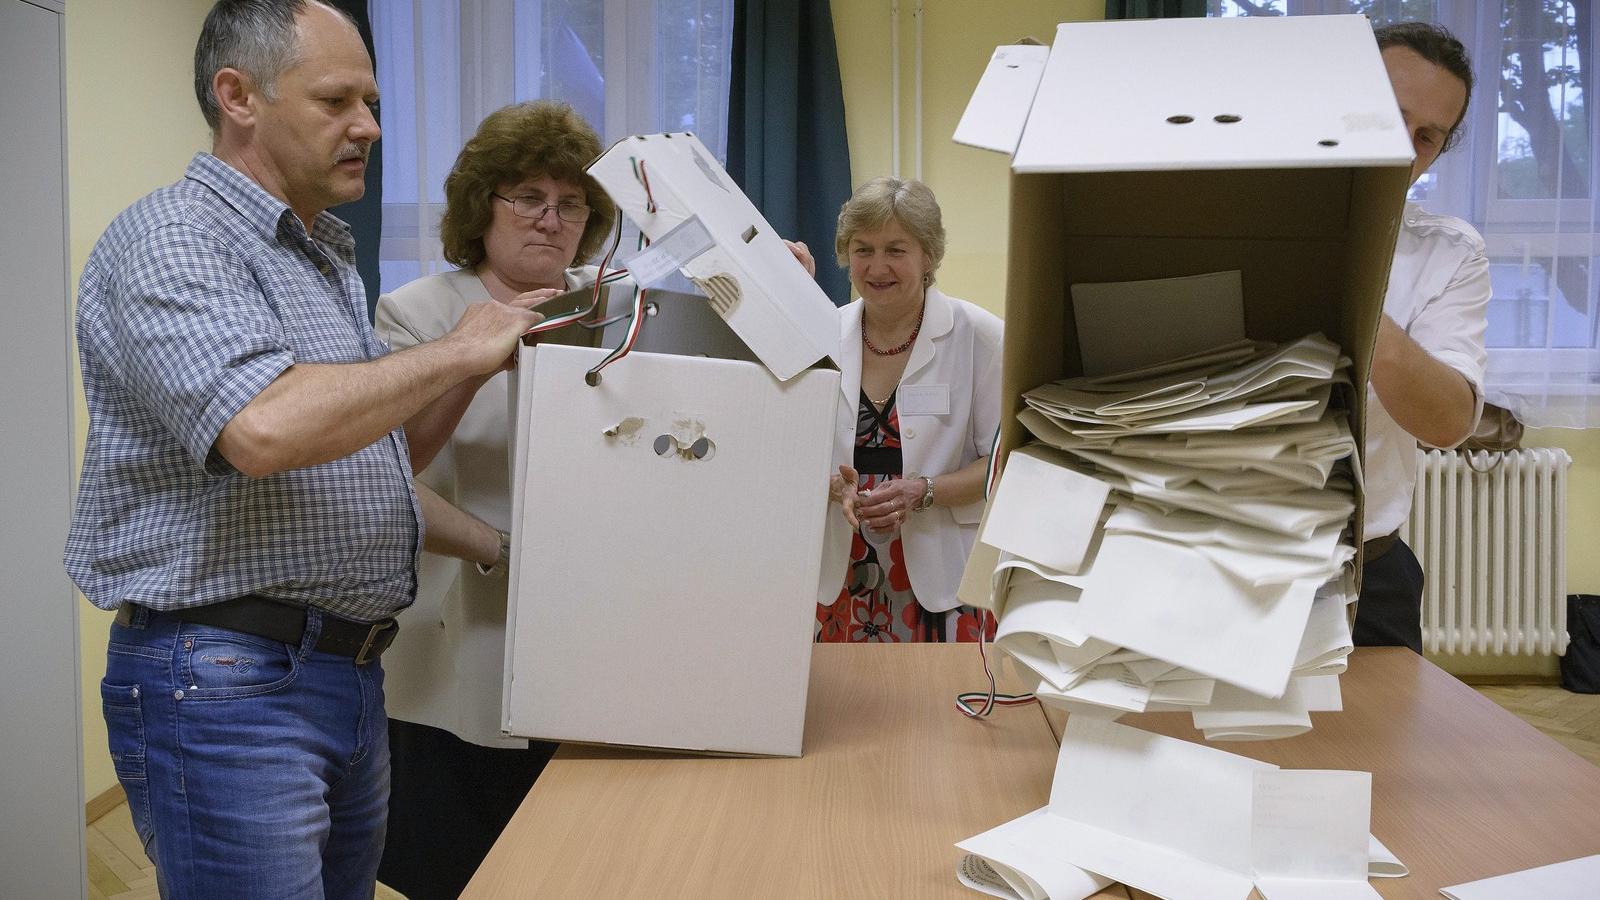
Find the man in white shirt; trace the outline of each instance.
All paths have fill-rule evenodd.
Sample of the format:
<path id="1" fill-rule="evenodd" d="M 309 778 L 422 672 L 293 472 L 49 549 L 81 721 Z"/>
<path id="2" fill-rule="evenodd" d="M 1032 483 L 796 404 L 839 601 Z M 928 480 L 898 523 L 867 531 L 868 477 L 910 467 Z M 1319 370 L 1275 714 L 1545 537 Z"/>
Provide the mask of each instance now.
<path id="1" fill-rule="evenodd" d="M 1354 633 L 1356 645 L 1406 646 L 1421 653 L 1420 614 L 1423 574 L 1414 554 L 1395 534 L 1410 510 L 1415 478 L 1417 444 L 1450 449 L 1472 434 L 1482 411 L 1485 315 L 1491 291 L 1484 241 L 1469 224 L 1451 217 L 1430 214 L 1408 202 L 1397 243 L 1371 368 L 1365 443 L 1365 567 Z M 1445 150 L 1457 143 L 1474 80 L 1465 47 L 1444 29 L 1428 23 L 1410 22 L 1380 27 L 1374 31 L 1414 149 L 1413 184 Z"/>

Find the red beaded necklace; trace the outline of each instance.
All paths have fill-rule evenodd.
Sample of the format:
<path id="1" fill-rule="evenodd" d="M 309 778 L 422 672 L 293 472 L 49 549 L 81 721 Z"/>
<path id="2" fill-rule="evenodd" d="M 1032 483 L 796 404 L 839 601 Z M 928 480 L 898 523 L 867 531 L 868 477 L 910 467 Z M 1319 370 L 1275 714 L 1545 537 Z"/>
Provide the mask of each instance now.
<path id="1" fill-rule="evenodd" d="M 905 342 L 893 348 L 885 350 L 875 346 L 868 336 L 863 318 L 862 339 L 864 344 L 869 351 L 878 356 L 894 356 L 905 352 L 912 347 L 919 333 L 926 307 L 924 304 L 917 321 L 910 335 Z"/>

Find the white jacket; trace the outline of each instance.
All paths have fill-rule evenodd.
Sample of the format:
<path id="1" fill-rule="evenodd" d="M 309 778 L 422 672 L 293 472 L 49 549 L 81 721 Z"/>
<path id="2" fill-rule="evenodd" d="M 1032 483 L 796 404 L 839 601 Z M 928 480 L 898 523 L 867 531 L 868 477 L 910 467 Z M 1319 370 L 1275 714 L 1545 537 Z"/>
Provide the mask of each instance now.
<path id="1" fill-rule="evenodd" d="M 896 393 L 905 477 L 936 476 L 954 471 L 990 453 L 999 420 L 1002 324 L 999 318 L 978 306 L 928 288 L 922 325 Z M 959 507 L 938 506 L 909 515 L 902 527 L 902 538 L 911 585 L 920 603 L 929 611 L 946 611 L 960 604 L 955 595 L 975 539 L 984 504 L 982 500 Z M 835 444 L 836 464 L 852 462 L 860 400 L 863 302 L 859 299 L 841 309 L 841 392 Z M 830 559 L 847 559 L 849 532 L 836 508 L 829 518 Z M 836 599 L 846 573 L 842 565 L 829 595 L 826 581 L 820 594 L 825 603 Z"/>

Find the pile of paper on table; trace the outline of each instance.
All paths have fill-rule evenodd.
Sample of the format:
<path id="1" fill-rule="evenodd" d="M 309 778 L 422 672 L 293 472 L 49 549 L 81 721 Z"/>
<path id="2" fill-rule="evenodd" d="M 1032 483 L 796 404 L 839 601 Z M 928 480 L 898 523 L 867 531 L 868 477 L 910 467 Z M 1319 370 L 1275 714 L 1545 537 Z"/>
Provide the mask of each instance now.
<path id="1" fill-rule="evenodd" d="M 1407 869 L 1370 833 L 1371 775 L 1366 772 L 1286 769 L 1198 744 L 1082 716 L 1068 718 L 1047 806 L 957 844 L 966 854 L 958 868 L 958 879 L 978 891 L 1011 900 L 1082 900 L 1116 881 L 1159 896 L 1187 900 L 1245 900 L 1254 887 L 1267 900 L 1362 900 L 1379 896 L 1367 882 L 1370 877 L 1403 877 Z"/>
<path id="2" fill-rule="evenodd" d="M 1343 826 L 1306 833 L 1298 851 L 1277 859 L 1258 827 L 1256 765 L 1200 745 L 1174 746 L 1104 720 L 1131 709 L 1188 709 L 1209 738 L 1276 737 L 1305 731 L 1310 710 L 1338 707 L 1336 675 L 1350 649 L 1345 606 L 1358 590 L 1364 502 L 1359 478 L 1368 373 L 1410 169 L 1411 147 L 1367 19 L 1348 16 L 1098 22 L 1060 25 L 1053 45 L 998 48 L 956 133 L 957 141 L 1013 154 L 1000 446 L 1004 463 L 959 596 L 999 611 L 1001 641 L 1040 681 L 1039 694 L 1073 709 L 1050 808 L 986 834 L 983 856 L 1026 877 L 990 879 L 991 893 L 1062 900 L 1086 896 L 1112 877 L 1167 897 L 1239 897 L 1256 885 L 1271 898 L 1296 897 L 1296 878 L 1319 896 L 1370 896 L 1352 836 L 1366 784 L 1338 777 Z M 1135 863 L 1148 854 L 1200 879 L 1204 892 Z M 1317 875 L 1285 863 L 1313 859 Z M 1037 826 L 1046 842 L 1016 837 Z"/>
<path id="3" fill-rule="evenodd" d="M 801 755 L 815 602 L 836 594 L 844 560 L 824 559 L 833 433 L 840 392 L 836 363 L 839 329 L 836 309 L 704 146 L 690 133 L 630 137 L 613 146 L 588 169 L 652 245 L 625 263 L 646 288 L 681 273 L 707 298 L 672 297 L 661 303 L 707 303 L 761 362 L 636 351 L 588 378 L 608 351 L 541 344 L 521 351 L 513 396 L 513 537 L 503 702 L 505 732 L 526 737 L 744 754 Z M 682 350 L 692 353 L 717 342 L 688 341 Z"/>

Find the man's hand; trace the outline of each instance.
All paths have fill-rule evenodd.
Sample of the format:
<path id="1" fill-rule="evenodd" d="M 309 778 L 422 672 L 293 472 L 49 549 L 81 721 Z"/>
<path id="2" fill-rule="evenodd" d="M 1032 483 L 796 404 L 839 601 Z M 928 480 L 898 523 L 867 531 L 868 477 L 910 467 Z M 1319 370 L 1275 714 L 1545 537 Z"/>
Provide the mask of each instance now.
<path id="1" fill-rule="evenodd" d="M 555 295 L 545 291 L 523 293 L 508 303 L 489 301 L 475 303 L 467 308 L 450 332 L 440 339 L 461 362 L 468 375 L 487 375 L 511 366 L 520 337 L 544 319 L 542 314 L 532 311 L 528 308 Z"/>

